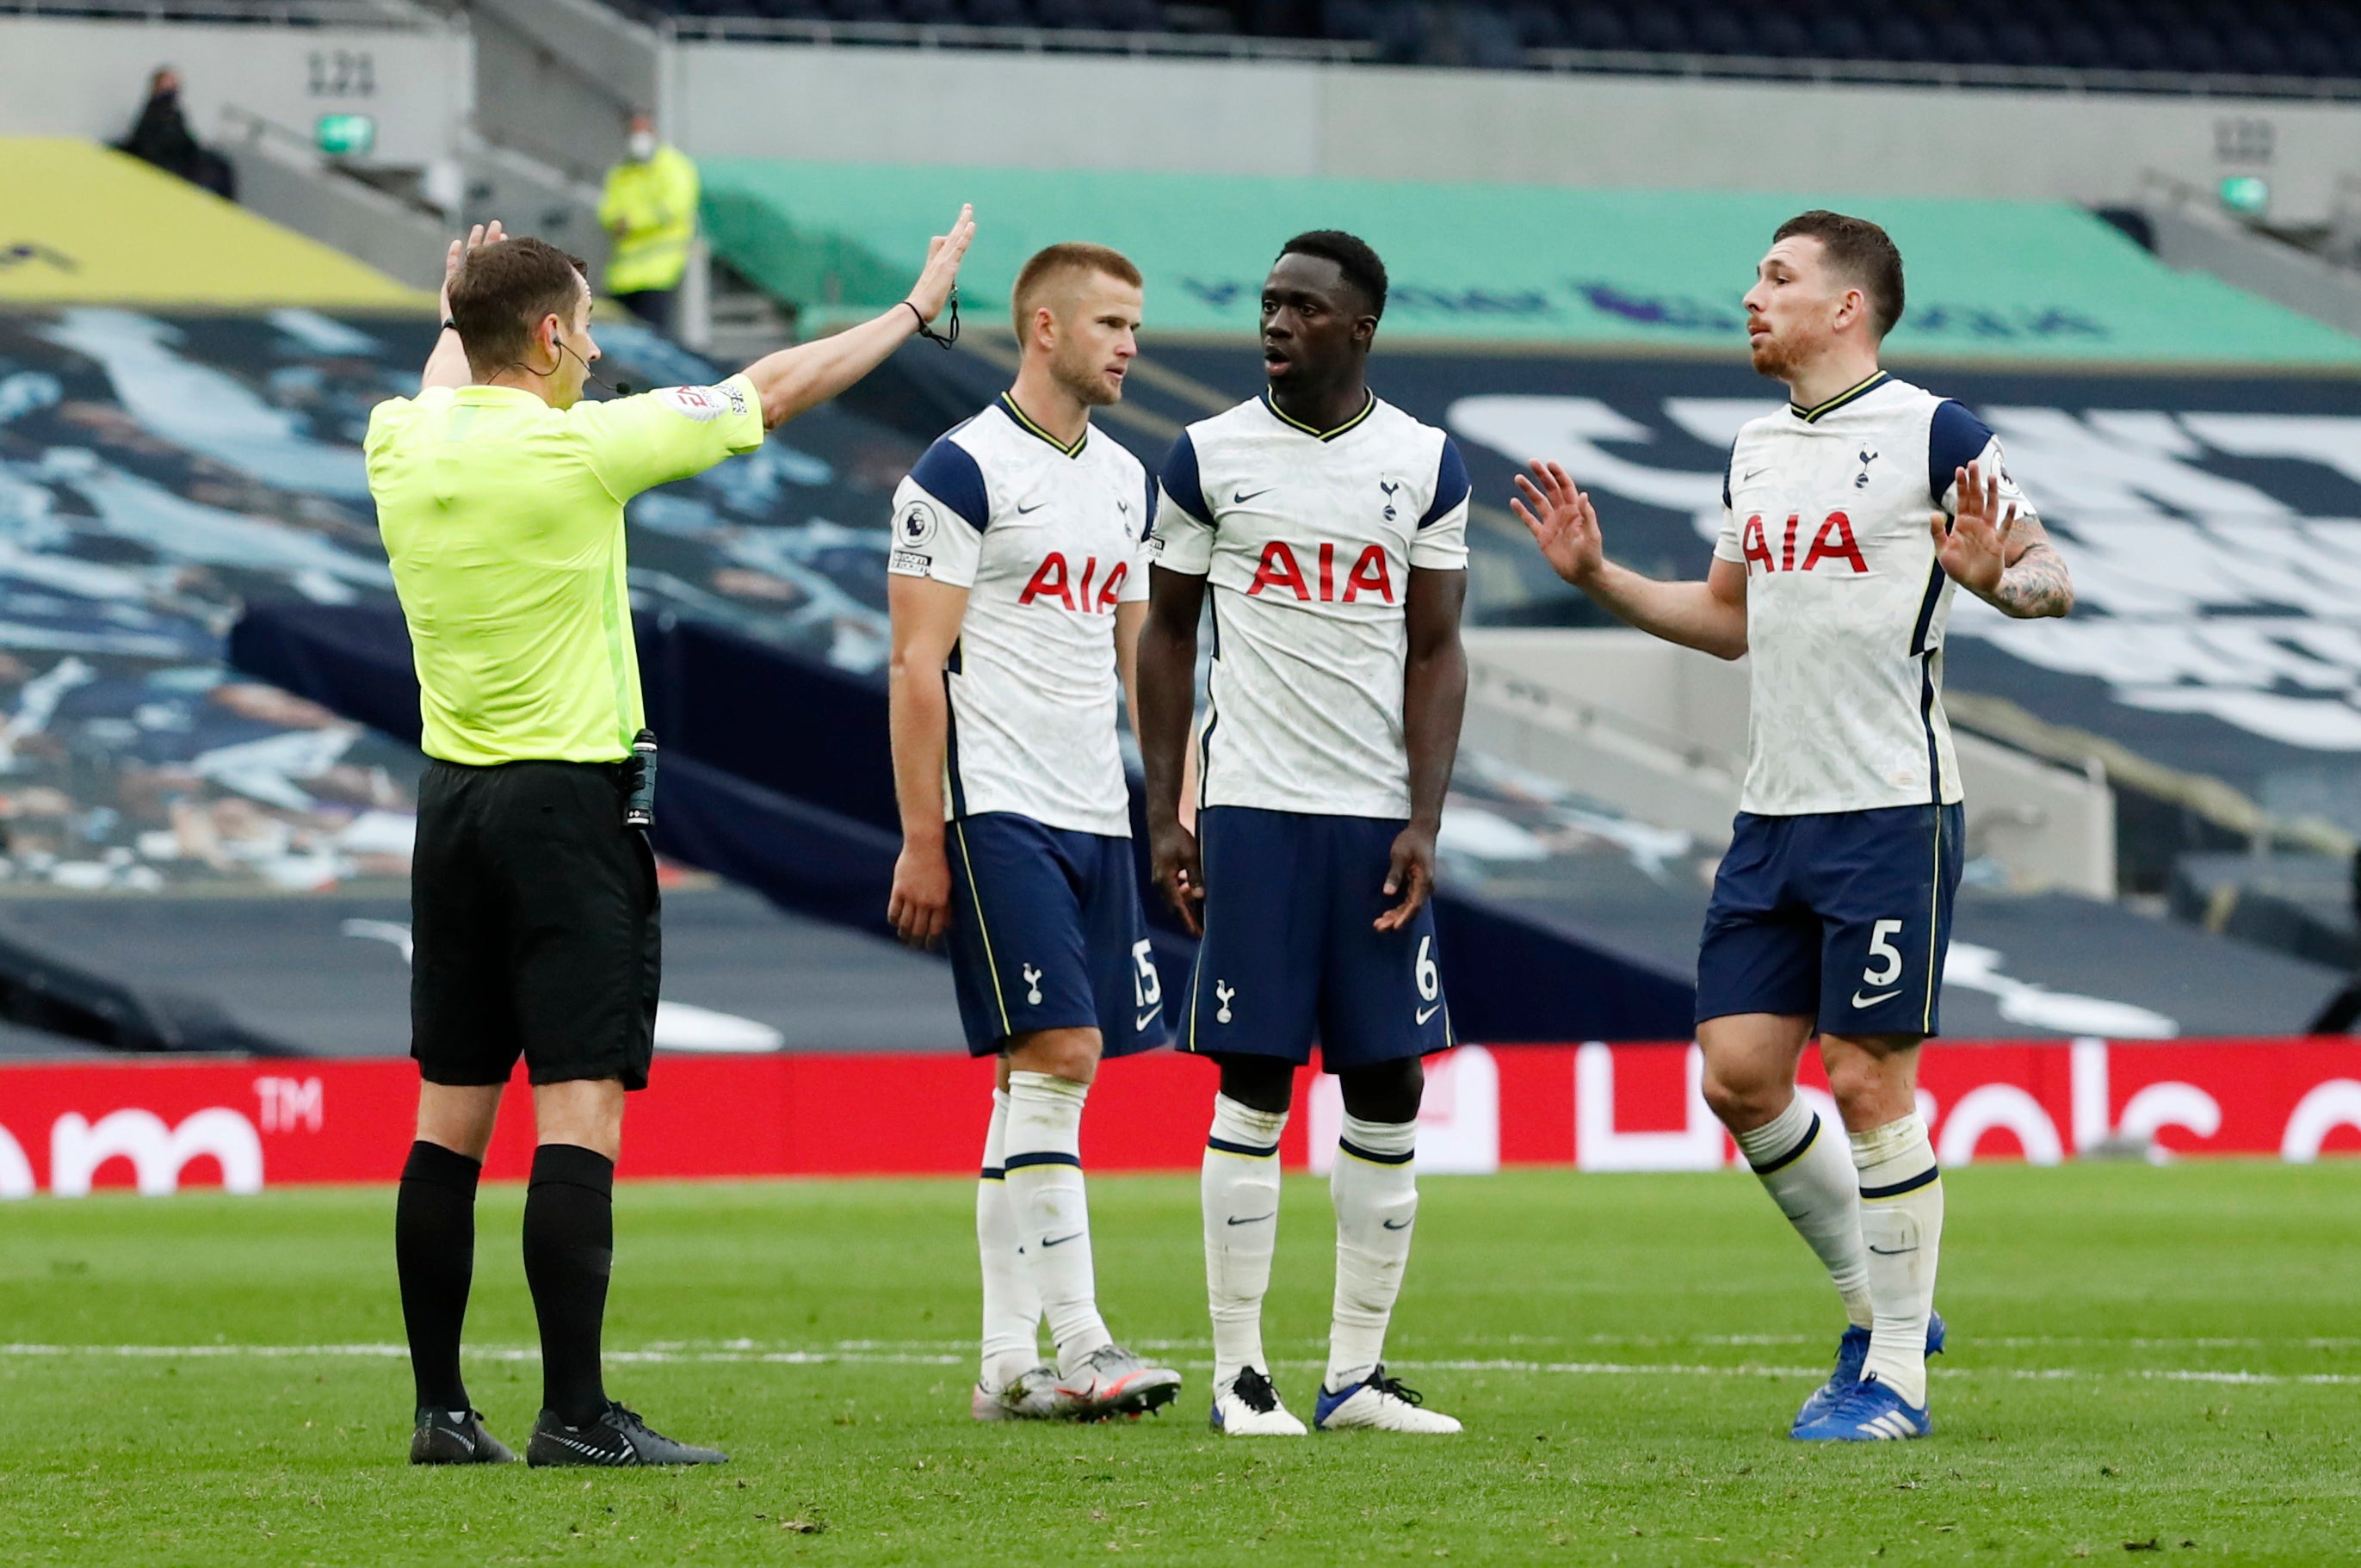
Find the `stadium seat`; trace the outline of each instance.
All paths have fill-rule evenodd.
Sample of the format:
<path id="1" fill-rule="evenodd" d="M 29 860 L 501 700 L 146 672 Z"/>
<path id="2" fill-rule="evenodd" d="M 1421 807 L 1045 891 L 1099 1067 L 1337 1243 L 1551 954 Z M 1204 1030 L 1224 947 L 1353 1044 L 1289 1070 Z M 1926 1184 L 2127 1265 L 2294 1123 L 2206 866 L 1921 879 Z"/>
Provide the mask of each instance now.
<path id="1" fill-rule="evenodd" d="M 1679 12 L 1646 6 L 1631 18 L 1631 47 L 1653 52 L 1673 53 L 1694 52 L 1697 49 L 1686 20 Z"/>
<path id="2" fill-rule="evenodd" d="M 2139 21 L 2132 20 L 2120 23 L 2111 29 L 2109 50 L 2114 70 L 2155 71 L 2172 69 L 2165 42 L 2155 29 Z"/>
<path id="3" fill-rule="evenodd" d="M 1530 0 L 1511 7 L 1510 14 L 1521 46 L 1526 49 L 1554 49 L 1567 47 L 1569 42 L 1565 19 L 1556 8 L 1539 0 Z"/>
<path id="4" fill-rule="evenodd" d="M 1791 59 L 1809 57 L 1815 52 L 1810 31 L 1800 18 L 1784 11 L 1765 11 L 1754 18 L 1756 48 L 1763 54 L 1772 58 Z"/>
<path id="5" fill-rule="evenodd" d="M 1691 47 L 1696 52 L 1720 57 L 1742 57 L 1757 53 L 1752 31 L 1740 14 L 1715 7 L 1696 16 L 1691 27 Z"/>
<path id="6" fill-rule="evenodd" d="M 1956 16 L 1938 23 L 1930 31 L 1931 60 L 1944 64 L 1962 66 L 1995 64 L 1993 31 L 1987 25 Z"/>
<path id="7" fill-rule="evenodd" d="M 2051 33 L 2052 63 L 2070 69 L 2085 71 L 2108 68 L 2114 63 L 2106 41 L 2096 28 L 2086 21 L 2075 20 L 2061 25 Z"/>
<path id="8" fill-rule="evenodd" d="M 1896 12 L 1880 16 L 1872 28 L 1870 58 L 1893 61 L 1923 61 L 1937 58 L 1928 31 L 1917 19 L 1906 14 Z"/>
<path id="9" fill-rule="evenodd" d="M 1633 38 L 1627 18 L 1618 10 L 1604 4 L 1577 5 L 1567 13 L 1566 34 L 1569 47 L 1598 51 L 1624 51 L 1639 47 Z"/>
<path id="10" fill-rule="evenodd" d="M 1839 60 L 1850 60 L 1872 58 L 1874 51 L 1870 33 L 1860 19 L 1849 13 L 1829 11 L 1817 14 L 1809 23 L 1811 47 L 1808 52 L 1817 58 Z"/>
<path id="11" fill-rule="evenodd" d="M 2003 20 L 1991 29 L 1991 57 L 1994 63 L 2017 67 L 2040 67 L 2055 63 L 2054 43 L 2042 27 L 2028 20 Z"/>
<path id="12" fill-rule="evenodd" d="M 1019 27 L 1038 25 L 1038 18 L 1027 0 L 964 0 L 969 20 L 978 26 Z"/>

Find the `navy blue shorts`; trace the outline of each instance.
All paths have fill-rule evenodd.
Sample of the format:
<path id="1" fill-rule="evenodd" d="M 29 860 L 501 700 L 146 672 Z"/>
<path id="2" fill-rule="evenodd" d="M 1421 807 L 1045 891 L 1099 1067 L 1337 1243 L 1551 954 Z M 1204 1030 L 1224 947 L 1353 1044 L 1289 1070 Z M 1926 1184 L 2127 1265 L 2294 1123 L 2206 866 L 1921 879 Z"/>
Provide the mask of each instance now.
<path id="1" fill-rule="evenodd" d="M 1193 1053 L 1269 1056 L 1308 1065 L 1316 1037 L 1324 1069 L 1332 1072 L 1438 1052 L 1455 1044 L 1442 987 L 1432 901 L 1401 930 L 1380 934 L 1372 923 L 1395 902 L 1382 892 L 1393 844 L 1405 821 L 1218 806 L 1200 812 L 1197 829 L 1206 887 L 1201 943 L 1179 1047 Z"/>
<path id="2" fill-rule="evenodd" d="M 1963 814 L 1957 804 L 1778 817 L 1741 813 L 1716 878 L 1699 953 L 1697 1019 L 1755 1013 L 1811 1016 L 1821 1032 L 1845 1036 L 1938 1034 L 1939 991 L 1962 860 Z"/>
<path id="3" fill-rule="evenodd" d="M 972 1056 L 994 1056 L 1014 1035 L 1060 1027 L 1096 1027 L 1110 1058 L 1170 1043 L 1160 981 L 1145 925 L 1129 839 L 1051 828 L 1016 813 L 987 813 L 951 821 L 947 842 L 954 897 L 949 942 L 957 998 Z"/>

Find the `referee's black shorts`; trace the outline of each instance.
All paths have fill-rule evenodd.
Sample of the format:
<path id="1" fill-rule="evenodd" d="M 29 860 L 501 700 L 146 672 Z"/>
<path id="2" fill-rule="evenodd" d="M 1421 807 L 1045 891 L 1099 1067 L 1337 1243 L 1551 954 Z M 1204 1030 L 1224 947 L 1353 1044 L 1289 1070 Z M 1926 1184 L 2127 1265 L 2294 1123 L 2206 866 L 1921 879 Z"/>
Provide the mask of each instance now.
<path id="1" fill-rule="evenodd" d="M 413 865 L 412 1053 L 426 1081 L 456 1086 L 505 1083 L 522 1054 L 533 1084 L 610 1078 L 635 1091 L 647 1083 L 661 970 L 660 905 L 653 857 L 642 830 L 623 824 L 624 765 L 530 761 L 483 768 L 433 761 L 422 780 Z"/>

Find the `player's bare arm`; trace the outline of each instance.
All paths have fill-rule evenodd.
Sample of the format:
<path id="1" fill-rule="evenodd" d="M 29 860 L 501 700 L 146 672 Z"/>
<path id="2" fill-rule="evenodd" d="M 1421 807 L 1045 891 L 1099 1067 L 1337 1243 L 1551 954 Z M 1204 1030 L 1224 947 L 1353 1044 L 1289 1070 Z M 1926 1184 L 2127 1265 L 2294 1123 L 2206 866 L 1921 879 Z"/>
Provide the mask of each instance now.
<path id="1" fill-rule="evenodd" d="M 1530 465 L 1531 476 L 1516 476 L 1519 495 L 1510 503 L 1556 574 L 1628 624 L 1667 641 L 1734 661 L 1747 652 L 1746 575 L 1742 565 L 1715 558 L 1705 582 L 1659 582 L 1608 560 L 1595 505 L 1559 465 L 1536 460 Z"/>
<path id="2" fill-rule="evenodd" d="M 1375 920 L 1376 929 L 1388 932 L 1406 927 L 1433 891 L 1436 840 L 1461 729 L 1467 685 L 1467 665 L 1459 630 L 1467 584 L 1465 569 L 1413 568 L 1410 572 L 1405 597 L 1404 733 L 1411 799 L 1411 820 L 1394 841 L 1384 893 L 1400 900 Z"/>
<path id="3" fill-rule="evenodd" d="M 884 361 L 924 323 L 931 323 L 949 302 L 961 264 L 976 231 L 972 206 L 963 206 L 948 234 L 931 238 L 924 269 L 906 301 L 869 321 L 829 336 L 775 352 L 751 365 L 745 372 L 758 389 L 766 428 L 774 428 L 843 391 Z"/>
<path id="4" fill-rule="evenodd" d="M 453 240 L 446 250 L 445 269 L 439 299 L 438 319 L 443 325 L 421 378 L 421 390 L 467 386 L 474 379 L 459 334 L 448 325 L 452 319 L 450 288 L 467 254 L 488 244 L 497 243 L 505 237 L 501 222 L 473 225 L 466 237 Z"/>
<path id="5" fill-rule="evenodd" d="M 1957 471 L 1958 500 L 1955 519 L 1936 511 L 1930 523 L 1942 568 L 1959 584 L 2013 619 L 2063 617 L 2070 612 L 2075 598 L 2068 567 L 2037 518 L 2019 515 L 2015 502 L 2001 500 L 1999 473 L 1983 474 L 1979 464 L 1971 463 Z"/>
<path id="6" fill-rule="evenodd" d="M 948 696 L 943 682 L 942 668 L 959 635 L 969 596 L 968 589 L 919 577 L 890 576 L 886 581 L 892 638 L 889 674 L 889 725 L 895 787 L 905 840 L 895 871 L 886 918 L 901 938 L 914 947 L 930 947 L 950 928 L 951 881 L 946 852 L 942 780 L 949 727 Z"/>
<path id="7" fill-rule="evenodd" d="M 1197 636 L 1206 589 L 1205 577 L 1152 566 L 1151 593 L 1137 645 L 1138 732 L 1144 766 L 1152 876 L 1192 936 L 1202 934 L 1197 909 L 1204 895 L 1203 874 L 1196 836 L 1181 820 L 1180 806 L 1193 707 Z"/>

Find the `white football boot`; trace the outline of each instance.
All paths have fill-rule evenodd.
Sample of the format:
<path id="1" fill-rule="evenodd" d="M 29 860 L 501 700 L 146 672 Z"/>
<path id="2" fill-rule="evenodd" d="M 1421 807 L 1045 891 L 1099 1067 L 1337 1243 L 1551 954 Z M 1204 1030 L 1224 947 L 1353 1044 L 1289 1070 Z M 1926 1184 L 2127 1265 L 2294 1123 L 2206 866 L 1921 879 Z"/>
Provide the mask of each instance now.
<path id="1" fill-rule="evenodd" d="M 1058 1378 L 1056 1392 L 1071 1402 L 1073 1417 L 1085 1420 L 1139 1416 L 1156 1411 L 1177 1398 L 1182 1378 L 1179 1371 L 1154 1365 L 1145 1358 L 1119 1345 L 1109 1343 L 1083 1357 L 1073 1376 Z"/>
<path id="2" fill-rule="evenodd" d="M 1209 1423 L 1214 1431 L 1234 1436 L 1306 1436 L 1305 1425 L 1285 1409 L 1268 1376 L 1258 1369 L 1247 1366 L 1216 1388 Z"/>
<path id="3" fill-rule="evenodd" d="M 1423 1409 L 1421 1396 L 1396 1378 L 1388 1377 L 1381 1363 L 1363 1380 L 1346 1390 L 1332 1391 L 1323 1385 L 1315 1408 L 1315 1424 L 1322 1431 L 1359 1429 L 1424 1434 L 1455 1434 L 1464 1430 L 1456 1419 Z"/>
<path id="4" fill-rule="evenodd" d="M 982 1421 L 1021 1420 L 1049 1420 L 1067 1419 L 1076 1414 L 1076 1402 L 1060 1387 L 1056 1368 L 1045 1364 L 1022 1371 L 994 1390 L 980 1381 L 972 1389 L 971 1409 L 973 1419 Z"/>

